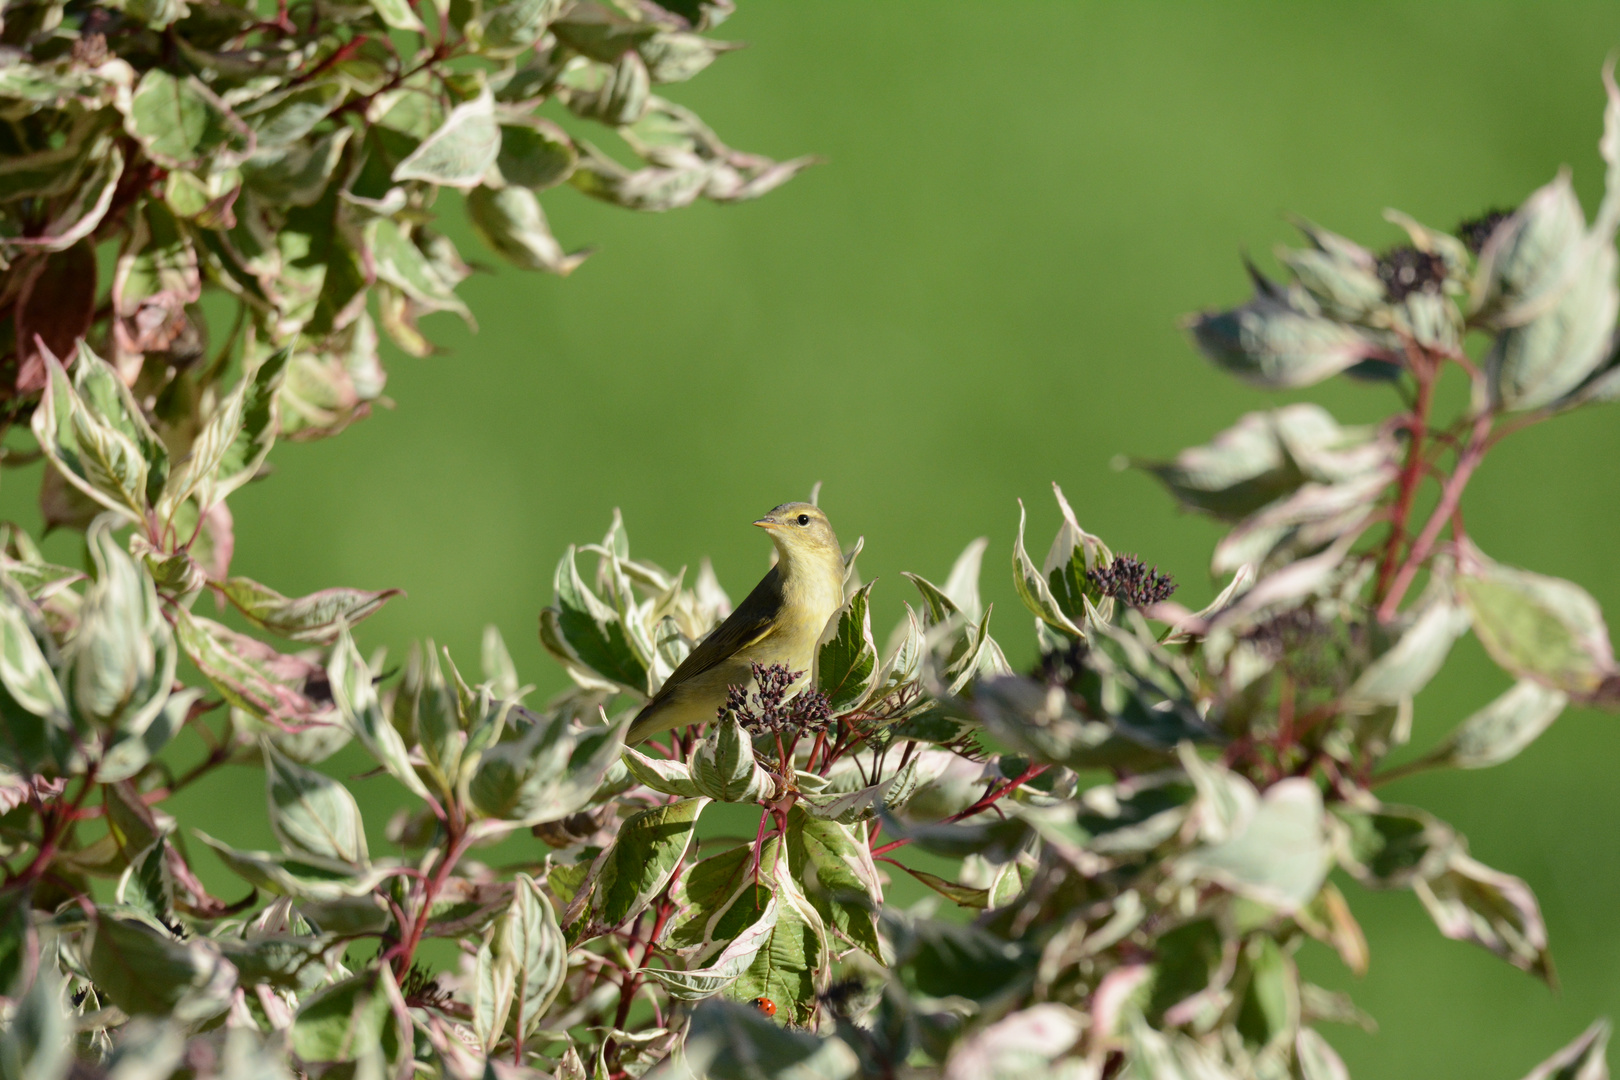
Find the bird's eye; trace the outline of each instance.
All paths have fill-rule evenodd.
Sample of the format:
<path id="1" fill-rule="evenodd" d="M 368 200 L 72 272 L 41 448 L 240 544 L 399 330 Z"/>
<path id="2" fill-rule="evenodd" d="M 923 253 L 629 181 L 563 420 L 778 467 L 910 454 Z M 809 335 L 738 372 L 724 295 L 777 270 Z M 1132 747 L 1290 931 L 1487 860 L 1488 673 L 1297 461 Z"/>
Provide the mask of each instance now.
<path id="1" fill-rule="evenodd" d="M 810 517 L 805 514 L 800 514 L 797 519 L 797 523 L 801 526 L 807 526 L 810 522 Z"/>

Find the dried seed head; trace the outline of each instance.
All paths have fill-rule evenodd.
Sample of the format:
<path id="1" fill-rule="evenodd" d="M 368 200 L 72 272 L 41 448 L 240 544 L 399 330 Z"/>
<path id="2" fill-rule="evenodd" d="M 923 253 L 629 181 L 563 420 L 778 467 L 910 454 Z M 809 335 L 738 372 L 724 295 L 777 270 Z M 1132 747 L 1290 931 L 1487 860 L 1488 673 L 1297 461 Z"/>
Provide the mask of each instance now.
<path id="1" fill-rule="evenodd" d="M 735 713 L 741 726 L 752 733 L 777 732 L 818 732 L 826 729 L 831 720 L 831 707 L 827 695 L 813 688 L 804 688 L 790 700 L 784 702 L 787 693 L 804 672 L 792 672 L 782 664 L 764 665 L 753 663 L 751 669 L 754 692 L 750 695 L 748 686 L 728 686 L 726 703 L 717 710 L 717 716 L 724 717 L 727 712 Z"/>
<path id="2" fill-rule="evenodd" d="M 1377 262 L 1377 275 L 1384 284 L 1388 300 L 1398 303 L 1414 292 L 1439 293 L 1445 277 L 1445 262 L 1438 254 L 1422 251 L 1412 246 L 1400 246 L 1389 250 Z"/>
<path id="3" fill-rule="evenodd" d="M 1168 599 L 1176 588 L 1172 577 L 1144 564 L 1137 556 L 1127 554 L 1116 557 L 1108 566 L 1087 572 L 1087 577 L 1106 596 L 1114 598 L 1132 607 L 1143 608 Z"/>
<path id="4" fill-rule="evenodd" d="M 1501 223 L 1511 216 L 1512 211 L 1501 209 L 1493 209 L 1477 217 L 1463 221 L 1456 227 L 1456 234 L 1471 253 L 1478 255 L 1489 238 Z"/>

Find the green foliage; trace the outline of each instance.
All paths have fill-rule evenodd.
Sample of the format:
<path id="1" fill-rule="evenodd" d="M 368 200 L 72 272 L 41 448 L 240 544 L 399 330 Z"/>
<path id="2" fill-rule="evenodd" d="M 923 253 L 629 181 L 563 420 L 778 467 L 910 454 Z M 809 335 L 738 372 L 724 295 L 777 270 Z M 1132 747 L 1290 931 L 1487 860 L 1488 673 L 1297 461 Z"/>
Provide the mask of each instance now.
<path id="1" fill-rule="evenodd" d="M 575 262 L 548 233 L 536 192 L 562 183 L 640 210 L 757 196 L 798 169 L 735 153 L 651 87 L 695 75 L 727 47 L 699 35 L 725 12 L 718 2 L 612 6 L 544 0 L 249 10 L 175 0 L 113 7 L 7 9 L 5 35 L 29 51 L 0 74 L 12 140 L 0 218 L 18 350 L 5 400 L 50 464 L 42 497 L 51 523 L 84 529 L 87 572 L 45 564 L 32 538 L 11 528 L 0 551 L 0 1077 L 118 1076 L 777 1077 L 1339 1078 L 1348 1074 L 1319 1025 L 1362 1019 L 1350 1000 L 1303 981 L 1295 954 L 1314 938 L 1359 974 L 1369 949 L 1340 885 L 1413 892 L 1440 931 L 1551 982 L 1548 930 L 1527 884 L 1470 856 L 1465 838 L 1424 810 L 1382 802 L 1379 786 L 1420 769 L 1491 767 L 1523 751 L 1571 701 L 1615 709 L 1620 678 L 1601 611 L 1579 585 L 1493 562 L 1465 535 L 1457 507 L 1478 462 L 1508 431 L 1614 395 L 1615 231 L 1620 221 L 1620 92 L 1609 82 L 1607 197 L 1589 226 L 1562 176 L 1515 211 L 1442 234 L 1403 219 L 1413 244 L 1377 255 L 1313 225 L 1247 305 L 1194 319 L 1192 339 L 1218 365 L 1262 386 L 1297 389 L 1343 373 L 1404 391 L 1390 423 L 1352 429 L 1309 403 L 1257 414 L 1151 471 L 1181 504 L 1231 526 L 1211 560 L 1229 585 L 1199 613 L 1174 603 L 1171 581 L 1084 530 L 1059 488 L 1060 530 L 1038 565 L 1019 520 L 1011 563 L 1040 660 L 1014 672 L 978 591 L 985 540 L 970 543 L 941 586 L 910 573 L 920 599 L 881 644 L 851 549 L 844 598 L 794 699 L 737 691 L 713 720 L 626 749 L 628 720 L 731 607 L 717 581 L 636 559 L 617 513 L 602 541 L 565 551 L 539 634 L 574 688 L 535 707 L 498 633 L 487 633 L 475 678 L 429 641 L 395 672 L 359 651 L 354 626 L 398 593 L 335 587 L 297 598 L 231 573 L 229 494 L 258 475 L 276 440 L 334 433 L 382 391 L 373 321 L 413 350 L 421 314 L 466 311 L 453 292 L 466 267 L 429 224 L 438 187 L 457 188 L 493 249 L 520 264 L 565 273 Z M 1516 684 L 1425 753 L 1405 755 L 1415 698 L 1470 631 Z M 274 851 L 240 850 L 172 817 L 164 801 L 225 763 L 261 769 Z M 322 762 L 352 740 L 407 803 L 382 834 Z M 532 111 L 544 99 L 616 129 L 645 166 L 632 171 Z M 243 315 L 216 359 L 202 361 L 197 303 L 205 287 L 232 292 Z M 1602 1078 L 1609 1027 L 1601 1021 L 1530 1075 Z M 102 241 L 119 247 L 106 311 L 75 300 L 86 257 Z M 200 844 L 240 880 L 239 899 L 215 897 L 191 868 Z M 754 836 L 705 841 L 699 825 L 725 805 L 748 812 Z M 1472 390 L 1458 417 L 1437 417 L 1435 385 L 1455 368 Z M 899 871 L 939 898 L 906 910 L 884 895 Z M 254 634 L 199 614 L 206 591 Z M 490 847 L 513 839 L 530 854 L 514 866 Z M 796 673 L 755 669 L 780 690 Z M 909 847 L 946 862 L 911 866 Z"/>

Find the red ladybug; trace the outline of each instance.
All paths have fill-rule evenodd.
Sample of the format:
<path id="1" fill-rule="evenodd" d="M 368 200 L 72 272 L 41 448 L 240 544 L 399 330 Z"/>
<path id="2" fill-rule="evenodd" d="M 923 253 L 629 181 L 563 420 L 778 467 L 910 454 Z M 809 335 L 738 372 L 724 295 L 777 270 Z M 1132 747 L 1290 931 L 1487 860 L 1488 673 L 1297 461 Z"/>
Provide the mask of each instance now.
<path id="1" fill-rule="evenodd" d="M 773 1001 L 767 997 L 761 996 L 752 1000 L 751 1004 L 762 1013 L 765 1017 L 771 1017 L 775 1015 L 777 1011 L 777 1007 Z"/>

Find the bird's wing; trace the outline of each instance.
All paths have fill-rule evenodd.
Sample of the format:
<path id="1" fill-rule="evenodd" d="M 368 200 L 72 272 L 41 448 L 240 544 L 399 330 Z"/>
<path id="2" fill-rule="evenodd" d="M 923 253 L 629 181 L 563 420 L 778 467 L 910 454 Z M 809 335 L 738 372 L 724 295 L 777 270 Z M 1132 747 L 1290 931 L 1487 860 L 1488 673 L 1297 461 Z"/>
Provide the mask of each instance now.
<path id="1" fill-rule="evenodd" d="M 648 712 L 661 703 L 680 684 L 704 672 L 744 649 L 758 642 L 770 633 L 783 601 L 783 593 L 779 571 L 774 566 L 723 623 L 700 642 L 665 681 L 643 711 Z"/>

